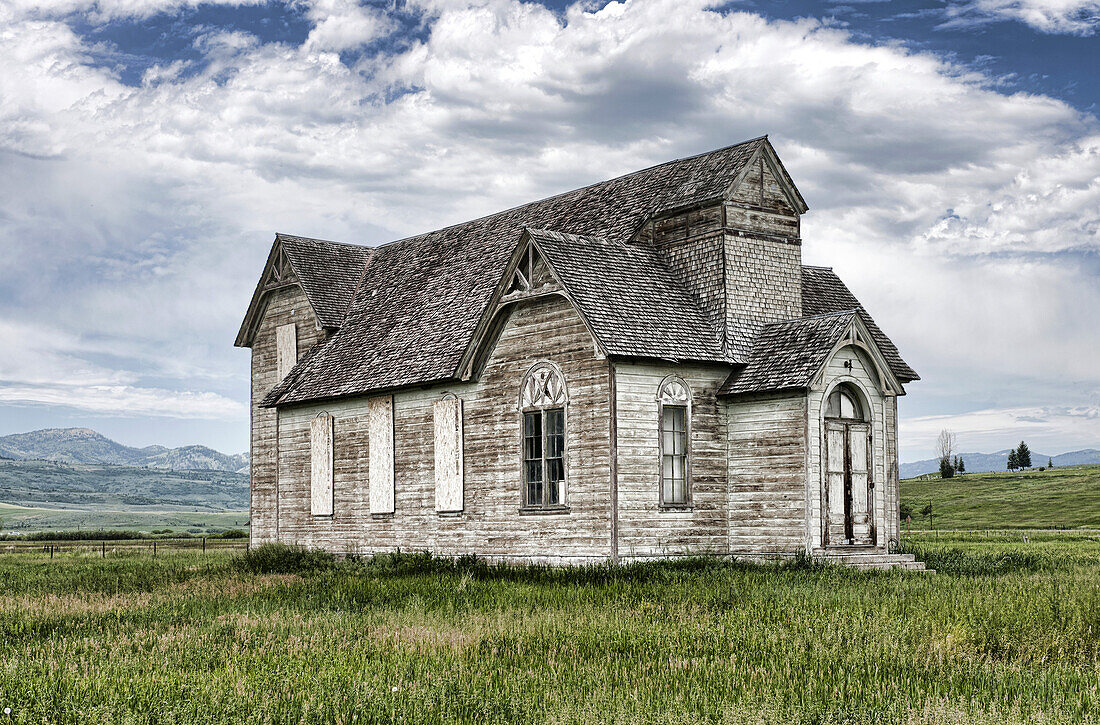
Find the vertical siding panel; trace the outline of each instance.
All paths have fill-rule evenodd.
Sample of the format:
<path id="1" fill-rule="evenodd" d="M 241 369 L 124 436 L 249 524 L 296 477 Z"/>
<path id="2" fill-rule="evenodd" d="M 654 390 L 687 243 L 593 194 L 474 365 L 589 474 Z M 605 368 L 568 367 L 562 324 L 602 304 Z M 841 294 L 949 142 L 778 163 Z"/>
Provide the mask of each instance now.
<path id="1" fill-rule="evenodd" d="M 433 404 L 434 424 L 434 445 L 436 500 L 436 510 L 442 512 L 453 512 L 462 510 L 463 498 L 462 402 L 458 397 L 439 399 Z"/>
<path id="2" fill-rule="evenodd" d="M 332 516 L 333 509 L 333 417 L 326 413 L 321 413 L 311 420 L 310 436 L 311 478 L 311 513 L 315 516 Z"/>
<path id="3" fill-rule="evenodd" d="M 369 484 L 370 508 L 371 514 L 380 514 L 393 513 L 395 509 L 394 470 L 394 431 L 393 396 L 381 396 L 368 399 L 367 410 L 369 430 L 370 479 Z"/>

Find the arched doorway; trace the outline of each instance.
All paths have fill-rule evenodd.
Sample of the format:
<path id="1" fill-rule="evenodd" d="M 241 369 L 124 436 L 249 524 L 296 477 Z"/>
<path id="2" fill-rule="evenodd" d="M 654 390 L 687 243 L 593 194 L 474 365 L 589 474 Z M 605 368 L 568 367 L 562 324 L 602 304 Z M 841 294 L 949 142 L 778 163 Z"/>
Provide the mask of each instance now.
<path id="1" fill-rule="evenodd" d="M 842 383 L 833 389 L 826 401 L 825 412 L 826 508 L 824 542 L 827 546 L 860 545 L 875 545 L 875 530 L 872 513 L 873 509 L 872 449 L 869 409 L 863 397 L 852 384 Z"/>

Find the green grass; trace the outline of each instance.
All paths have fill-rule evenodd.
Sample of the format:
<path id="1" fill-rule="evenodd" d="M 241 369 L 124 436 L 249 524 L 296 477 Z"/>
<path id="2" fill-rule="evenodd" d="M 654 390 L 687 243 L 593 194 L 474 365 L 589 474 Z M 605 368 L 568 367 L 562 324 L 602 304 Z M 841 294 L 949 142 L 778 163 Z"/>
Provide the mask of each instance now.
<path id="1" fill-rule="evenodd" d="M 231 528 L 247 528 L 249 514 L 245 511 L 227 512 L 201 512 L 55 509 L 27 507 L 0 503 L 0 533 L 25 533 L 34 531 L 84 529 L 109 529 L 150 530 L 168 528 L 178 532 L 195 530 L 195 532 L 218 531 Z"/>
<path id="2" fill-rule="evenodd" d="M 948 564 L 939 574 L 860 572 L 808 564 L 752 566 L 703 559 L 622 567 L 518 568 L 404 555 L 357 562 L 269 549 L 237 557 L 180 553 L 157 558 L 128 553 L 113 556 L 16 554 L 0 556 L 0 708 L 12 707 L 10 722 L 112 723 L 633 722 L 825 723 L 1097 722 L 1100 710 L 1100 541 L 1080 534 L 1031 538 L 919 535 L 906 538 L 905 545 Z"/>
<path id="3" fill-rule="evenodd" d="M 901 500 L 913 508 L 912 530 L 929 529 L 928 518 L 917 514 L 931 501 L 933 505 L 933 526 L 938 529 L 1100 529 L 1100 465 L 1012 473 L 1008 472 L 967 474 L 950 479 L 906 479 L 901 482 Z"/>

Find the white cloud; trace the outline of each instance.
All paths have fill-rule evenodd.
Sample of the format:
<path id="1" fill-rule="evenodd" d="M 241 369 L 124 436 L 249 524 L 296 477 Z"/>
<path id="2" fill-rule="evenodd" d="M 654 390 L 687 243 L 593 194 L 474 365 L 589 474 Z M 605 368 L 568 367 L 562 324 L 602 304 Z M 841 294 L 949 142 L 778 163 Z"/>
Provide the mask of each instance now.
<path id="1" fill-rule="evenodd" d="M 160 13 L 172 13 L 202 5 L 242 6 L 261 4 L 267 0 L 6 0 L 0 7 L 0 20 L 8 20 L 21 17 L 56 18 L 78 13 L 84 18 L 96 24 L 119 19 L 145 19 Z"/>
<path id="2" fill-rule="evenodd" d="M 1013 20 L 1021 22 L 1044 33 L 1057 33 L 1092 36 L 1100 25 L 1100 3 L 1096 0 L 972 0 L 950 5 L 946 9 L 949 19 L 946 25 L 953 26 L 978 24 L 994 20 Z"/>
<path id="3" fill-rule="evenodd" d="M 212 393 L 180 391 L 117 385 L 74 385 L 0 386 L 0 401 L 5 403 L 61 406 L 123 417 L 140 417 L 145 416 L 190 419 L 239 420 L 247 416 L 247 406 L 240 402 Z"/>
<path id="4" fill-rule="evenodd" d="M 836 266 L 918 369 L 950 369 L 986 397 L 999 395 L 983 381 L 990 375 L 1044 374 L 1064 385 L 1100 385 L 1095 359 L 1099 306 L 1096 264 L 1075 266 L 1079 256 L 1100 251 L 1100 130 L 1096 118 L 1044 95 L 1004 94 L 988 77 L 932 54 L 855 43 L 844 31 L 812 21 L 770 22 L 748 13 L 712 11 L 703 0 L 613 2 L 592 13 L 577 4 L 562 14 L 508 0 L 424 3 L 428 35 L 398 52 L 373 54 L 348 68 L 335 51 L 362 46 L 392 31 L 391 19 L 348 0 L 324 0 L 306 8 L 312 30 L 302 46 L 263 42 L 247 33 L 210 30 L 195 43 L 201 60 L 153 67 L 134 88 L 94 62 L 87 41 L 47 13 L 17 15 L 0 30 L 0 153 L 9 172 L 0 176 L 0 238 L 13 241 L 0 276 L 0 316 L 104 342 L 123 362 L 45 337 L 34 354 L 96 363 L 97 375 L 141 368 L 162 381 L 96 379 L 111 389 L 193 390 L 201 379 L 218 395 L 247 396 L 247 353 L 229 347 L 275 230 L 360 242 L 381 241 L 461 220 L 672 158 L 769 132 L 813 210 L 804 220 L 806 260 Z M 1009 321 L 1033 342 L 1025 350 L 999 346 Z M 943 383 L 930 378 L 912 387 L 914 397 Z"/>
<path id="5" fill-rule="evenodd" d="M 1069 407 L 1029 407 L 981 410 L 955 415 L 922 416 L 901 421 L 899 435 L 911 448 L 929 456 L 935 449 L 935 441 L 941 430 L 947 429 L 957 434 L 959 451 L 988 453 L 1011 447 L 1018 440 L 1025 439 L 1033 449 L 1055 454 L 1086 447 L 1095 447 L 1100 438 L 1100 405 Z M 911 460 L 915 457 L 902 455 L 903 460 Z"/>
<path id="6" fill-rule="evenodd" d="M 303 47 L 313 51 L 333 51 L 337 52 L 356 48 L 384 36 L 394 29 L 395 25 L 379 9 L 362 5 L 356 0 L 311 0 L 307 12 L 307 17 L 315 23 Z"/>

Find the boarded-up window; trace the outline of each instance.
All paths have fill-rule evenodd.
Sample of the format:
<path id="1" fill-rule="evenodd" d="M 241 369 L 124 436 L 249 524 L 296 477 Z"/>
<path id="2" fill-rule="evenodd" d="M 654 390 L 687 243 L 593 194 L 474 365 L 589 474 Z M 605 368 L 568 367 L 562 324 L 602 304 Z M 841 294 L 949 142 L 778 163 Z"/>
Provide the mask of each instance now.
<path id="1" fill-rule="evenodd" d="M 333 416 L 323 412 L 311 420 L 311 514 L 317 516 L 331 516 L 333 512 Z"/>
<path id="2" fill-rule="evenodd" d="M 278 380 L 283 380 L 297 362 L 297 351 L 296 328 L 294 323 L 277 326 L 276 331 L 277 372 Z"/>
<path id="3" fill-rule="evenodd" d="M 462 428 L 462 401 L 452 394 L 434 403 L 434 438 L 436 501 L 436 510 L 440 512 L 462 511 L 463 506 L 463 451 Z"/>
<path id="4" fill-rule="evenodd" d="M 372 514 L 394 513 L 394 449 L 393 404 L 392 395 L 368 399 L 369 463 L 369 490 L 370 510 Z"/>

